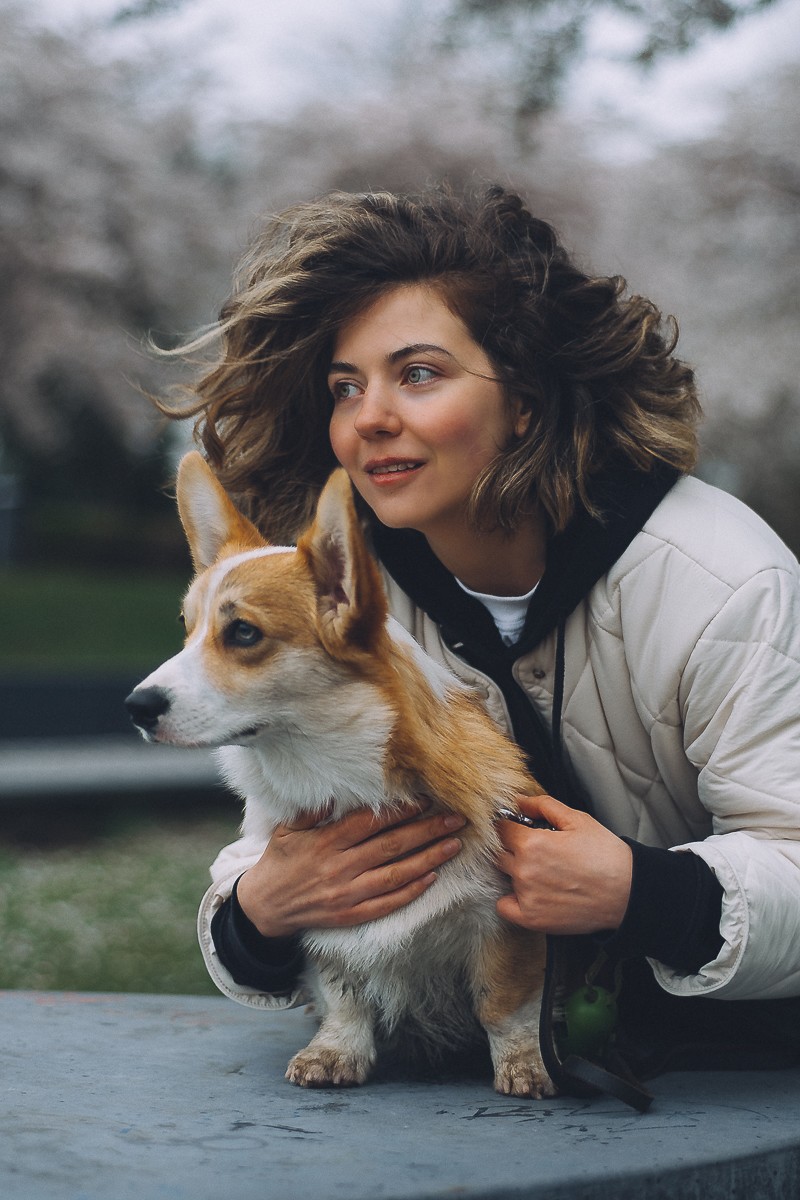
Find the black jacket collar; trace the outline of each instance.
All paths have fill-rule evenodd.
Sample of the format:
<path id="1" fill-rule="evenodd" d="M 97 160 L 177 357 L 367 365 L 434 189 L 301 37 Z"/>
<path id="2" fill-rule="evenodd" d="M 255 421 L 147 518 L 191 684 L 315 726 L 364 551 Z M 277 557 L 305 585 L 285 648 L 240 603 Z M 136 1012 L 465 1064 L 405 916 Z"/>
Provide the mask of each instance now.
<path id="1" fill-rule="evenodd" d="M 411 530 L 394 530 L 376 522 L 373 529 L 373 542 L 378 558 L 406 594 L 440 626 L 445 642 L 480 669 L 486 669 L 488 661 L 513 661 L 536 646 L 569 614 L 617 560 L 679 477 L 675 469 L 658 463 L 648 474 L 623 467 L 598 478 L 592 495 L 604 518 L 600 521 L 581 509 L 564 532 L 553 537 L 548 547 L 546 570 L 530 602 L 522 637 L 516 645 L 506 648 L 486 607 L 465 593 L 433 553 L 423 535 Z"/>

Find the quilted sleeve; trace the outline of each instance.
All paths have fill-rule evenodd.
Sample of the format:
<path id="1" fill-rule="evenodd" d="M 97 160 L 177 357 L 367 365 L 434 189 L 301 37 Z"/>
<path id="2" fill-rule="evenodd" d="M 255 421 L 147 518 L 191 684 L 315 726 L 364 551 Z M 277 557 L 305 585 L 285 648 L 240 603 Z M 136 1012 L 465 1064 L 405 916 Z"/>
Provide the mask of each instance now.
<path id="1" fill-rule="evenodd" d="M 259 860 L 265 848 L 263 843 L 249 837 L 243 837 L 221 851 L 211 868 L 212 884 L 202 900 L 198 916 L 198 938 L 205 963 L 211 979 L 223 994 L 246 1006 L 273 1010 L 288 1009 L 308 1001 L 298 988 L 289 994 L 278 996 L 258 991 L 257 989 L 237 984 L 218 957 L 211 932 L 211 923 L 214 915 L 231 893 L 236 879 Z"/>
<path id="2" fill-rule="evenodd" d="M 688 850 L 706 860 L 724 889 L 721 929 L 724 942 L 720 955 L 695 975 L 682 975 L 653 962 L 660 984 L 675 994 L 715 993 L 719 998 L 744 999 L 800 996 L 800 585 L 797 574 L 786 566 L 760 570 L 735 590 L 698 639 L 683 673 L 681 696 L 686 754 L 698 771 L 699 798 L 711 816 L 713 832 L 707 839 L 674 848 Z"/>

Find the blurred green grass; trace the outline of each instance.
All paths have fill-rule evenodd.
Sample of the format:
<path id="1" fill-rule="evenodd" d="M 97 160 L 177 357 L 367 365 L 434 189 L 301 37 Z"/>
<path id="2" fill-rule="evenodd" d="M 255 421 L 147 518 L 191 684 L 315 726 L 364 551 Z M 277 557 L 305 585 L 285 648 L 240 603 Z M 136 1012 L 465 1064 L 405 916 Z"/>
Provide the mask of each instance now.
<path id="1" fill-rule="evenodd" d="M 236 838 L 237 818 L 233 804 L 229 810 L 192 815 L 183 808 L 161 814 L 143 814 L 132 809 L 97 818 L 101 828 L 72 838 L 68 844 L 46 844 L 44 813 L 37 844 L 17 844 L 6 833 L 0 846 L 0 988 L 15 989 L 201 994 L 217 994 L 205 971 L 195 934 L 196 910 L 209 882 L 209 867 L 220 847 Z"/>
<path id="2" fill-rule="evenodd" d="M 140 570 L 106 572 L 16 567 L 0 569 L 0 671 L 19 673 L 57 673 L 102 674 L 122 670 L 151 668 L 180 649 L 183 634 L 177 619 L 189 578 L 187 573 L 152 573 Z"/>

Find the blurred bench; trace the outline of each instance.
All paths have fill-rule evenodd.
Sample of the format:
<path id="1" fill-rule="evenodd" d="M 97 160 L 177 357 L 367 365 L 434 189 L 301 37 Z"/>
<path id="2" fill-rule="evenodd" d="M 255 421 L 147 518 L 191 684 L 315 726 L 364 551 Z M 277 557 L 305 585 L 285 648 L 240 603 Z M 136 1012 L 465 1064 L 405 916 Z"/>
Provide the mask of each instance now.
<path id="1" fill-rule="evenodd" d="M 220 998 L 0 992 L 4 1037 L 4 1114 L 0 1139 L 0 1194 L 12 1200 L 267 1200 L 429 1200 L 453 1197 L 475 1200 L 744 1200 L 796 1200 L 800 1193 L 800 1072 L 673 1074 L 653 1081 L 656 1101 L 644 1117 L 609 1099 L 532 1102 L 497 1096 L 484 1078 L 428 1082 L 388 1078 L 357 1089 L 302 1091 L 283 1081 L 286 1062 L 313 1027 L 305 1012 L 259 1013 Z"/>
<path id="2" fill-rule="evenodd" d="M 67 676 L 20 676 L 0 679 L 0 803 L 70 800 L 214 791 L 221 787 L 212 752 L 146 744 L 132 726 L 122 701 L 137 681 L 129 676 L 88 678 Z"/>
<path id="3" fill-rule="evenodd" d="M 28 738 L 18 741 L 0 740 L 0 802 L 50 800 L 60 797 L 83 798 L 213 790 L 220 785 L 212 752 L 200 750 L 183 750 L 165 746 L 147 745 L 136 734 L 124 734 L 92 737 Z"/>

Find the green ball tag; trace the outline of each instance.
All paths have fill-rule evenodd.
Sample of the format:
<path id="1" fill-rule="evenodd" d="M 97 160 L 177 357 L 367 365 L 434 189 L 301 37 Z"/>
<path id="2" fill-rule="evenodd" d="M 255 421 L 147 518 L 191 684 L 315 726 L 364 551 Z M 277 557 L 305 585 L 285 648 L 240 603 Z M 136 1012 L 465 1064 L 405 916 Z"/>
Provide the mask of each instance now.
<path id="1" fill-rule="evenodd" d="M 564 1056 L 571 1054 L 586 1057 L 599 1054 L 613 1031 L 617 1016 L 617 1007 L 614 995 L 602 987 L 587 984 L 573 992 L 565 1002 L 566 1035 L 561 1042 L 560 1048 Z"/>

